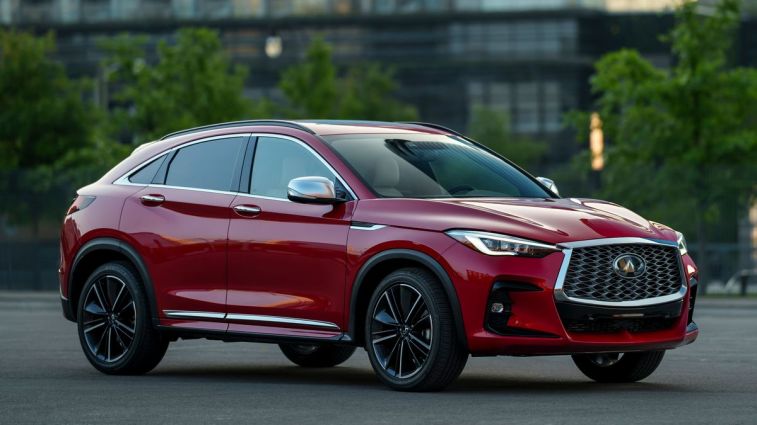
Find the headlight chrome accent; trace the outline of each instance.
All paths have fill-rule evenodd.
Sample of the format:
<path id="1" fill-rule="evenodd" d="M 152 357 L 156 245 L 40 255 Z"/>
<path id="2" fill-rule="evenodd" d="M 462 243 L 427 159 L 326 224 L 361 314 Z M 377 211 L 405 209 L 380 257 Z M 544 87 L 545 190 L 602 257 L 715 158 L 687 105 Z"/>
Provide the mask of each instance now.
<path id="1" fill-rule="evenodd" d="M 687 255 L 688 252 L 686 239 L 685 239 L 684 235 L 680 232 L 676 231 L 677 239 L 677 244 L 681 255 Z"/>
<path id="2" fill-rule="evenodd" d="M 556 246 L 529 240 L 501 234 L 478 231 L 466 230 L 451 230 L 444 233 L 469 247 L 484 254 L 495 256 L 516 256 L 543 257 L 551 253 L 561 251 Z"/>

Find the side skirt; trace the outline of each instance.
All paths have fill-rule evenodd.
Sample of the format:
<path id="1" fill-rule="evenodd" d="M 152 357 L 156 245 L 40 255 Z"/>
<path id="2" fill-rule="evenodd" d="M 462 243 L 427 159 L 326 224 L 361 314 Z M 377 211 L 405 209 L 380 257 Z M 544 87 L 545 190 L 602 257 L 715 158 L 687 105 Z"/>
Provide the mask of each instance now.
<path id="1" fill-rule="evenodd" d="M 355 345 L 352 339 L 345 333 L 341 333 L 333 337 L 322 338 L 300 337 L 285 335 L 267 334 L 227 331 L 220 331 L 200 329 L 182 328 L 178 328 L 170 326 L 159 325 L 157 328 L 168 336 L 173 341 L 180 339 L 204 339 L 228 342 L 244 342 L 267 343 L 279 344 L 280 343 L 292 343 L 313 344 L 326 343 L 344 345 Z"/>
<path id="2" fill-rule="evenodd" d="M 197 339 L 201 338 L 229 342 L 297 343 L 326 343 L 353 345 L 353 340 L 334 323 L 328 322 L 289 317 L 200 311 L 164 310 L 163 314 L 170 320 L 178 322 L 189 321 L 178 326 L 165 324 L 156 327 L 170 337 L 171 340 L 184 339 Z M 318 331 L 311 331 L 311 335 L 293 335 L 291 331 L 295 330 L 318 329 Z M 215 329 L 196 327 L 200 323 L 216 325 Z M 221 330 L 217 325 L 227 327 Z M 315 335 L 320 332 L 325 335 Z M 282 332 L 278 333 L 279 328 Z"/>

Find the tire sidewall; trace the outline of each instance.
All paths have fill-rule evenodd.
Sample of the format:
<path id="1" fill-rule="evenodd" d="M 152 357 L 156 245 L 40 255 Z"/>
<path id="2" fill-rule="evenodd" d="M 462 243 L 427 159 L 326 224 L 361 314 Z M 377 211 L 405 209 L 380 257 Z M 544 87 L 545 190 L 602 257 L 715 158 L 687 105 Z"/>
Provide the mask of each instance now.
<path id="1" fill-rule="evenodd" d="M 441 327 L 440 312 L 432 294 L 428 288 L 428 283 L 419 279 L 416 275 L 400 270 L 392 273 L 381 281 L 374 292 L 369 302 L 364 331 L 366 349 L 371 364 L 380 380 L 392 387 L 400 389 L 410 389 L 423 382 L 431 371 L 431 365 L 436 361 L 440 347 L 439 339 L 443 336 Z M 377 358 L 371 342 L 371 328 L 374 311 L 378 302 L 385 291 L 394 286 L 400 284 L 409 285 L 420 293 L 430 313 L 432 321 L 432 341 L 430 354 L 419 372 L 409 378 L 399 379 L 387 374 Z"/>
<path id="2" fill-rule="evenodd" d="M 77 325 L 79 338 L 82 349 L 89 362 L 97 369 L 104 373 L 117 372 L 126 367 L 138 353 L 141 344 L 145 337 L 146 327 L 150 326 L 147 305 L 140 283 L 131 269 L 120 263 L 107 263 L 97 268 L 87 280 L 81 292 L 77 306 Z M 126 354 L 117 361 L 112 363 L 106 363 L 98 360 L 90 350 L 85 338 L 83 322 L 83 310 L 86 297 L 93 285 L 101 278 L 108 275 L 112 275 L 122 280 L 134 301 L 136 310 L 135 337 Z"/>

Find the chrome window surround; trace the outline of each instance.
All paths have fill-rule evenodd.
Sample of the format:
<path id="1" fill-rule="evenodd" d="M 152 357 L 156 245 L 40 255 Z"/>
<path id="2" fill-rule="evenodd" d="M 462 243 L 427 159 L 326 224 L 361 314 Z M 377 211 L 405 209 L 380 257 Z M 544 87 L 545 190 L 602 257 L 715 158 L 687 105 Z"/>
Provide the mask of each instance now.
<path id="1" fill-rule="evenodd" d="M 166 317 L 180 319 L 208 319 L 232 321 L 244 321 L 283 324 L 299 325 L 337 330 L 341 329 L 336 324 L 329 322 L 314 320 L 296 318 L 277 316 L 213 312 L 172 310 L 162 310 Z"/>
<path id="2" fill-rule="evenodd" d="M 285 198 L 278 198 L 231 191 L 225 191 L 188 187 L 176 186 L 161 184 L 149 184 L 147 185 L 129 182 L 129 177 L 144 166 L 161 156 L 170 152 L 199 143 L 226 138 L 241 137 L 265 137 L 278 138 L 292 141 L 301 145 L 325 165 L 330 172 L 332 172 L 353 198 L 355 200 L 359 199 L 352 189 L 346 182 L 326 160 L 311 147 L 306 143 L 296 138 L 290 136 L 270 133 L 235 133 L 223 135 L 213 136 L 191 141 L 174 147 L 156 154 L 133 168 L 111 183 L 118 185 L 122 185 L 148 187 L 159 187 L 224 194 L 238 195 L 248 197 L 281 201 L 286 202 L 292 202 Z"/>
<path id="3" fill-rule="evenodd" d="M 631 244 L 660 245 L 678 248 L 677 242 L 672 241 L 656 240 L 632 237 L 624 237 L 620 238 L 609 238 L 560 243 L 556 246 L 562 250 L 564 256 L 554 289 L 554 296 L 557 301 L 567 301 L 584 304 L 614 307 L 631 307 L 646 306 L 666 303 L 680 300 L 685 296 L 687 289 L 686 280 L 682 277 L 682 285 L 679 291 L 674 294 L 640 300 L 626 301 L 602 301 L 571 297 L 567 296 L 563 290 L 564 283 L 568 270 L 573 249 L 606 245 Z"/>

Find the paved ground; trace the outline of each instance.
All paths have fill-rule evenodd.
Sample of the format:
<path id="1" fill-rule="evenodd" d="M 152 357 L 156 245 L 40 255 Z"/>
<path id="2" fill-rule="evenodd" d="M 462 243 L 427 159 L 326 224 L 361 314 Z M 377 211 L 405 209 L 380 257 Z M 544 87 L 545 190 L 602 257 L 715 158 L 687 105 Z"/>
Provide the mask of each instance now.
<path id="1" fill-rule="evenodd" d="M 0 294 L 0 424 L 42 423 L 101 424 L 127 423 L 200 424 L 215 422 L 270 424 L 386 423 L 391 424 L 555 424 L 757 424 L 757 301 L 702 300 L 697 316 L 702 333 L 696 344 L 670 352 L 658 371 L 642 383 L 610 386 L 591 383 L 575 369 L 569 358 L 473 358 L 458 381 L 444 393 L 412 394 L 388 391 L 375 379 L 362 349 L 346 365 L 328 370 L 306 370 L 290 365 L 274 345 L 197 341 L 173 343 L 161 365 L 149 375 L 138 377 L 110 377 L 94 371 L 82 356 L 73 324 L 63 320 L 52 295 Z"/>

